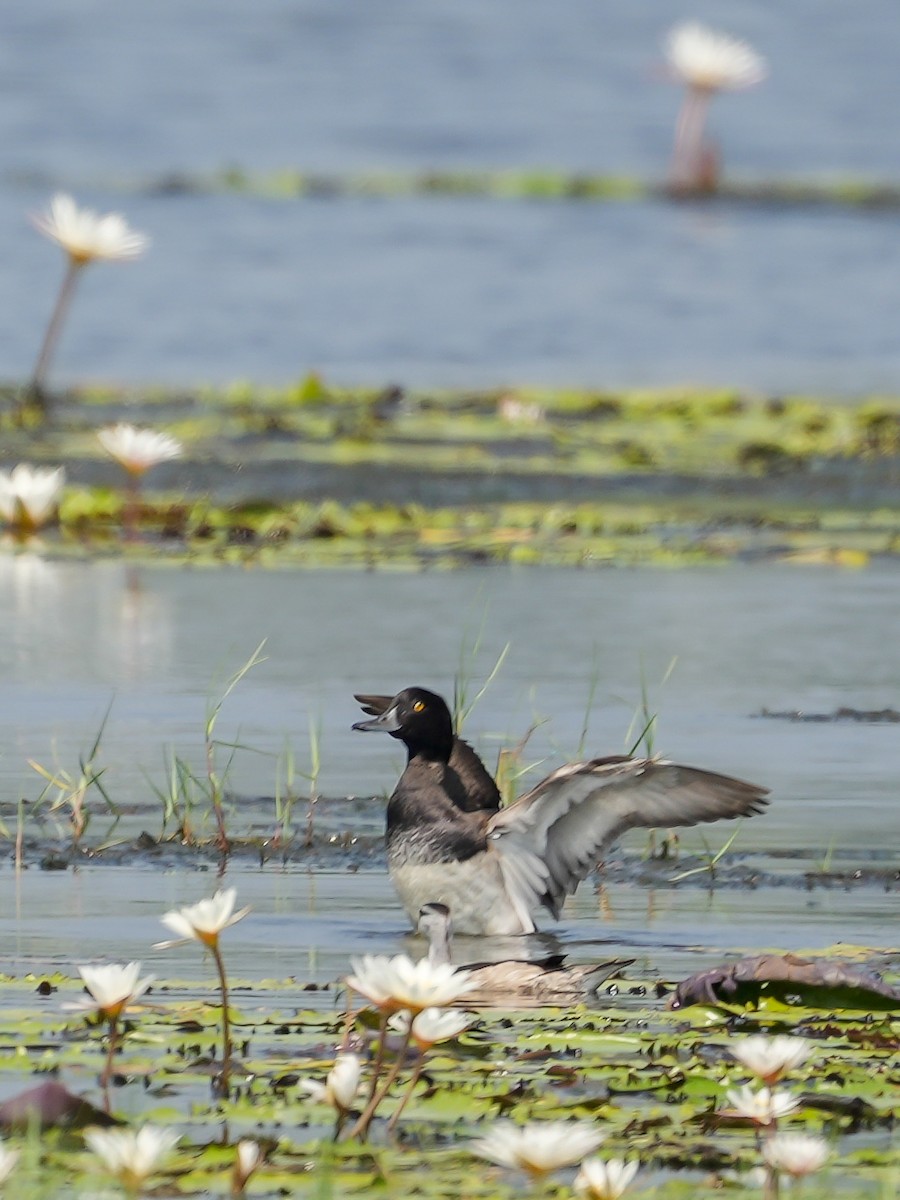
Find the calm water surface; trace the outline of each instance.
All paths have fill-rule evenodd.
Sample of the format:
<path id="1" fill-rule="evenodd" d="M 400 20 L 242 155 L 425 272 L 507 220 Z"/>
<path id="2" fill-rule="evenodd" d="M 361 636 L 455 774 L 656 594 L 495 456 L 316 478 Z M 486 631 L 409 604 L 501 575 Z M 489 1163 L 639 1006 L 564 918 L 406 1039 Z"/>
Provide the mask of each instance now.
<path id="1" fill-rule="evenodd" d="M 210 700 L 264 637 L 268 658 L 242 681 L 222 708 L 217 735 L 248 747 L 236 753 L 230 780 L 240 795 L 272 796 L 278 756 L 289 739 L 301 770 L 307 767 L 309 722 L 321 726 L 322 790 L 328 797 L 389 791 L 403 764 L 396 742 L 352 733 L 353 690 L 393 690 L 416 681 L 450 694 L 461 656 L 474 688 L 509 643 L 502 667 L 466 730 L 492 764 L 500 744 L 511 744 L 538 720 L 527 754 L 541 772 L 577 753 L 592 689 L 586 746 L 597 753 L 627 746 L 643 673 L 659 723 L 656 748 L 679 759 L 757 779 L 774 791 L 770 812 L 742 826 L 738 847 L 777 873 L 780 854 L 803 855 L 813 871 L 833 851 L 840 868 L 891 863 L 900 744 L 895 725 L 790 723 L 753 719 L 762 707 L 829 713 L 842 705 L 875 710 L 897 704 L 896 662 L 885 650 L 896 624 L 896 567 L 844 573 L 773 566 L 689 571 L 461 571 L 450 573 L 268 573 L 238 570 L 126 569 L 121 563 L 63 564 L 24 555 L 0 559 L 0 619 L 9 631 L 0 662 L 3 817 L 14 825 L 16 795 L 36 801 L 42 786 L 27 760 L 75 772 L 112 700 L 99 758 L 108 792 L 129 811 L 124 827 L 159 832 L 161 814 L 147 777 L 162 784 L 166 746 L 201 767 L 203 724 Z M 890 946 L 897 916 L 897 892 L 764 888 L 756 892 L 651 889 L 624 882 L 601 897 L 584 885 L 556 932 L 581 957 L 636 948 L 663 975 L 697 961 L 698 944 L 717 957 L 727 948 L 827 946 L 839 940 Z M 214 871 L 102 867 L 57 873 L 30 869 L 19 878 L 9 865 L 0 872 L 4 942 L 14 963 L 59 962 L 68 956 L 142 954 L 159 935 L 159 912 L 214 890 Z M 335 977 L 349 951 L 402 947 L 406 924 L 382 871 L 317 874 L 271 864 L 230 874 L 255 915 L 235 933 L 235 955 L 249 974 L 262 938 L 271 972 L 323 980 Z M 270 807 L 237 803 L 233 831 L 271 826 Z M 101 841 L 105 826 L 98 816 L 87 838 Z M 701 847 L 688 831 L 683 845 Z"/>
<path id="2" fill-rule="evenodd" d="M 546 933 L 522 938 L 455 938 L 456 961 L 467 962 L 565 951 L 572 961 L 595 962 L 614 957 L 635 958 L 632 978 L 673 980 L 728 960 L 736 953 L 822 949 L 841 943 L 891 949 L 895 946 L 896 895 L 823 890 L 809 895 L 779 888 L 756 892 L 648 889 L 628 884 L 610 886 L 601 897 L 585 883 L 558 924 L 548 923 Z M 72 975 L 78 962 L 140 959 L 162 976 L 202 981 L 209 973 L 195 947 L 159 951 L 151 946 L 168 935 L 159 918 L 164 912 L 211 894 L 218 883 L 214 872 L 135 870 L 103 867 L 64 872 L 26 871 L 18 878 L 10 868 L 0 871 L 2 971 L 15 974 L 58 970 Z M 251 915 L 227 933 L 229 971 L 248 980 L 272 978 L 329 984 L 347 973 L 348 955 L 364 953 L 424 953 L 424 942 L 412 936 L 385 874 L 314 873 L 273 868 L 230 870 L 225 881 L 238 887 L 240 902 L 253 905 Z M 332 991 L 288 996 L 284 1003 L 328 1007 L 335 1002 Z"/>
<path id="3" fill-rule="evenodd" d="M 107 0 L 38 0 L 6 12 L 0 42 L 0 286 L 7 298 L 0 330 L 0 377 L 21 377 L 31 368 L 62 269 L 58 252 L 28 228 L 25 218 L 61 186 L 100 208 L 119 207 L 154 239 L 147 259 L 127 269 L 97 268 L 86 274 L 56 364 L 56 380 L 288 381 L 315 367 L 336 381 L 431 386 L 535 382 L 599 385 L 688 381 L 833 392 L 897 389 L 900 369 L 894 318 L 900 263 L 894 215 L 728 208 L 428 200 L 257 201 L 243 196 L 173 196 L 134 189 L 173 171 L 205 171 L 231 164 L 258 171 L 287 167 L 342 172 L 514 167 L 634 173 L 658 180 L 666 171 L 679 93 L 661 78 L 661 41 L 674 20 L 696 16 L 750 39 L 768 58 L 772 73 L 763 87 L 715 101 L 713 124 L 735 175 L 899 175 L 895 124 L 900 10 L 892 0 L 849 6 L 840 0 L 797 0 L 789 6 L 705 0 L 677 13 L 663 0 L 633 3 L 572 0 L 562 9 L 532 0 L 334 3 L 329 0 L 222 0 L 213 23 L 201 0 L 122 6 Z"/>
<path id="4" fill-rule="evenodd" d="M 539 720 L 527 751 L 544 769 L 577 753 L 588 706 L 587 751 L 611 753 L 627 745 L 644 677 L 657 718 L 656 750 L 769 783 L 779 800 L 771 817 L 748 824 L 746 836 L 764 846 L 785 836 L 817 849 L 830 835 L 817 818 L 837 817 L 841 845 L 879 845 L 883 811 L 900 766 L 896 726 L 775 722 L 752 719 L 762 708 L 830 713 L 841 705 L 874 710 L 897 704 L 896 662 L 883 650 L 895 627 L 898 571 L 890 564 L 859 572 L 742 565 L 685 571 L 460 570 L 448 573 L 270 572 L 236 569 L 125 568 L 120 562 L 59 563 L 28 555 L 0 557 L 0 619 L 10 632 L 0 652 L 0 776 L 7 797 L 39 791 L 27 759 L 73 768 L 112 705 L 100 756 L 108 766 L 107 788 L 152 816 L 157 808 L 143 773 L 157 773 L 165 746 L 199 763 L 206 714 L 230 677 L 264 639 L 266 660 L 247 675 L 223 706 L 216 733 L 224 741 L 242 741 L 231 775 L 236 792 L 271 796 L 277 755 L 289 738 L 300 766 L 307 764 L 310 722 L 321 728 L 321 790 L 329 796 L 370 795 L 391 787 L 403 760 L 397 742 L 351 732 L 355 690 L 392 692 L 418 682 L 450 696 L 460 664 L 473 692 L 509 644 L 503 667 L 466 727 L 489 761 Z M 852 822 L 839 819 L 852 806 Z"/>

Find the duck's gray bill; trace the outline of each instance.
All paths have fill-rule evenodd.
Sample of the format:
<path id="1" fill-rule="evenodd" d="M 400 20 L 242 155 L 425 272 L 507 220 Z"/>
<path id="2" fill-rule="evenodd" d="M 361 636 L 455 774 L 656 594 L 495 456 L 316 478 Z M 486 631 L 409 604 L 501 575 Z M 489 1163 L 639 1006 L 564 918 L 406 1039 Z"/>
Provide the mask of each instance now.
<path id="1" fill-rule="evenodd" d="M 391 733 L 397 732 L 400 727 L 396 708 L 390 708 L 378 716 L 366 721 L 354 723 L 351 729 L 359 731 L 371 731 Z"/>

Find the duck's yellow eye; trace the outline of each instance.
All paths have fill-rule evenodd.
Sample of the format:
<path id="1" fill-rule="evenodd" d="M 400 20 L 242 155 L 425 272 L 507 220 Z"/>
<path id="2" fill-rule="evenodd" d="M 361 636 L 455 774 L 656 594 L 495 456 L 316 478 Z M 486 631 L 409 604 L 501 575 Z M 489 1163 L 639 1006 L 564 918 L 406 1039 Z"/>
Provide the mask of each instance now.
<path id="1" fill-rule="evenodd" d="M 424 710 L 426 706 L 424 702 L 418 699 L 412 706 L 415 713 L 420 713 Z"/>

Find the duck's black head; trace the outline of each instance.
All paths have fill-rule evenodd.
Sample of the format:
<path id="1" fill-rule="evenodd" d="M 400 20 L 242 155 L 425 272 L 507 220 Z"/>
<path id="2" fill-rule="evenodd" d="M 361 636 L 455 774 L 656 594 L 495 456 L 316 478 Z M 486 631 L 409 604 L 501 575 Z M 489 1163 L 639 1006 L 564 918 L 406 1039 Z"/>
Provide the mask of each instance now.
<path id="1" fill-rule="evenodd" d="M 411 757 L 418 756 L 447 763 L 452 752 L 454 735 L 451 714 L 445 701 L 437 694 L 420 687 L 411 687 L 400 692 L 390 700 L 382 712 L 370 720 L 359 722 L 353 725 L 354 730 L 386 732 L 404 742 Z"/>

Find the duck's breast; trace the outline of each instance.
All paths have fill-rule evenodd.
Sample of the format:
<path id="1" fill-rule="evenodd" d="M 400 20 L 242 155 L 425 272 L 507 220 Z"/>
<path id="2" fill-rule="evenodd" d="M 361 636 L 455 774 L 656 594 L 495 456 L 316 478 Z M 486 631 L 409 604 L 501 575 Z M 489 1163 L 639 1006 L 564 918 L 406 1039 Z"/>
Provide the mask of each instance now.
<path id="1" fill-rule="evenodd" d="M 414 925 L 423 905 L 430 902 L 440 902 L 449 908 L 454 931 L 461 934 L 505 936 L 533 932 L 535 927 L 525 928 L 509 899 L 495 854 L 484 852 L 464 860 L 435 863 L 407 862 L 391 862 L 390 867 L 391 878 L 405 909 Z"/>

